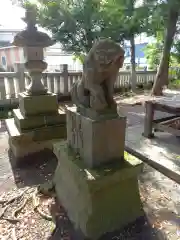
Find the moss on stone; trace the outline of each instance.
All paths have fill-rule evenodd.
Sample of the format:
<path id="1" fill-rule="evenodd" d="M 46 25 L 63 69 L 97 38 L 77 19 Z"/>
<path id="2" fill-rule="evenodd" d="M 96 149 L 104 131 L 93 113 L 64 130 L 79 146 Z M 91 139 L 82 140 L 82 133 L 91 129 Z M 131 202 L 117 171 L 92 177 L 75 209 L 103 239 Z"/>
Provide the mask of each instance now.
<path id="1" fill-rule="evenodd" d="M 127 159 L 112 162 L 94 169 L 89 169 L 85 167 L 83 161 L 73 150 L 69 148 L 66 141 L 60 141 L 54 145 L 54 152 L 59 161 L 54 178 L 55 187 L 58 198 L 66 210 L 70 219 L 74 224 L 75 228 L 81 229 L 85 236 L 94 239 L 98 239 L 102 234 L 116 230 L 123 227 L 129 223 L 133 222 L 137 218 L 143 215 L 143 211 L 139 193 L 138 182 L 137 178 L 138 174 L 141 171 L 142 163 L 136 159 L 128 161 Z M 124 156 L 128 158 L 127 154 Z"/>
<path id="2" fill-rule="evenodd" d="M 61 141 L 54 145 L 55 153 L 56 151 L 56 147 L 61 148 L 61 151 L 63 151 L 67 153 L 67 154 L 71 160 L 73 162 L 78 165 L 79 169 L 80 167 L 84 173 L 87 177 L 87 179 L 91 180 L 103 177 L 104 176 L 110 175 L 118 171 L 119 170 L 125 169 L 129 169 L 137 166 L 142 165 L 142 161 L 125 152 L 124 157 L 124 159 L 119 159 L 119 161 L 116 160 L 108 163 L 106 163 L 92 169 L 88 168 L 85 166 L 83 161 L 80 157 L 78 153 L 77 155 L 74 150 L 70 147 L 68 145 L 66 141 Z"/>

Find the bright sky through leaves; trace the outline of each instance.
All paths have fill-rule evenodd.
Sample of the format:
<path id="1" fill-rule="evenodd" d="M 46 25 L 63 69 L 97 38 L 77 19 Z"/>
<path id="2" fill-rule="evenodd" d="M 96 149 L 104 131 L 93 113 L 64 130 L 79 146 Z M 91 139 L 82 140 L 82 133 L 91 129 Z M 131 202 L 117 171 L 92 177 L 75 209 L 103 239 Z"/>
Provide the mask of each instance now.
<path id="1" fill-rule="evenodd" d="M 11 0 L 0 0 L 0 29 L 4 28 L 5 29 L 22 29 L 25 27 L 25 23 L 23 22 L 21 18 L 24 17 L 24 9 L 20 7 L 19 7 L 15 4 L 14 4 L 13 5 Z M 143 38 L 145 41 L 146 36 L 142 36 L 141 40 L 138 38 L 136 38 L 136 42 L 138 42 L 142 40 Z M 137 0 L 137 4 L 136 5 L 142 4 L 142 0 Z M 47 32 L 41 28 L 38 28 L 39 30 Z M 32 0 L 33 3 L 33 1 L 35 2 L 37 0 Z M 17 1 L 15 0 L 14 0 L 14 3 Z"/>
<path id="2" fill-rule="evenodd" d="M 21 19 L 24 15 L 24 11 L 23 9 L 12 4 L 11 0 L 0 0 L 0 24 L 1 26 L 2 24 L 1 29 L 3 25 L 3 28 L 18 29 L 24 28 L 25 24 L 24 23 Z"/>

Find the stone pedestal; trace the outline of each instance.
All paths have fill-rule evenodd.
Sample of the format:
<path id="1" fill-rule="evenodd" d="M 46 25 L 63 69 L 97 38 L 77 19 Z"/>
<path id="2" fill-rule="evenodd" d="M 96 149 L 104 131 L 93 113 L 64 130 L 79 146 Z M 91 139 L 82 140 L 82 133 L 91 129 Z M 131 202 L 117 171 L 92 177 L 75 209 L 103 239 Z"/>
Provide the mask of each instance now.
<path id="1" fill-rule="evenodd" d="M 137 176 L 140 172 L 142 168 L 142 165 L 140 161 L 128 161 L 128 159 L 114 161 L 111 163 L 102 164 L 99 167 L 91 169 L 87 167 L 83 160 L 69 147 L 66 141 L 62 141 L 54 144 L 54 152 L 58 159 L 59 163 L 55 173 L 54 180 L 57 196 L 62 204 L 65 208 L 70 219 L 73 222 L 76 229 L 80 229 L 85 236 L 91 239 L 98 239 L 103 234 L 119 229 L 144 214 L 143 211 L 140 199 Z"/>
<path id="2" fill-rule="evenodd" d="M 55 94 L 51 94 L 39 95 L 28 95 L 25 93 L 20 93 L 19 96 L 19 107 L 23 116 L 31 116 L 40 114 L 45 115 L 53 114 L 57 113 L 58 109 L 58 104 L 57 97 Z"/>
<path id="3" fill-rule="evenodd" d="M 67 116 L 67 141 L 69 146 L 77 153 L 78 153 L 85 163 L 87 167 L 91 167 L 90 168 L 101 165 L 103 163 L 124 159 L 125 128 L 126 130 L 126 117 L 122 116 L 116 116 L 112 118 L 92 118 L 85 116 L 81 115 L 75 108 L 68 108 L 66 112 Z"/>
<path id="4" fill-rule="evenodd" d="M 139 161 L 124 159 L 124 149 L 126 122 L 126 117 L 116 115 L 98 116 L 91 114 L 91 110 L 82 114 L 75 108 L 69 108 L 67 111 L 67 141 L 61 141 L 54 144 L 54 152 L 58 159 L 59 163 L 55 173 L 54 180 L 55 187 L 58 198 L 66 210 L 69 217 L 76 229 L 80 229 L 85 236 L 93 239 L 97 239 L 104 234 L 119 229 L 144 214 L 142 208 L 139 194 L 138 181 L 137 177 L 142 168 L 142 163 Z"/>
<path id="5" fill-rule="evenodd" d="M 9 135 L 9 141 L 10 147 L 13 153 L 16 158 L 20 158 L 29 155 L 29 154 L 38 152 L 46 148 L 52 149 L 52 144 L 55 140 L 67 137 L 66 136 L 66 114 L 58 109 L 58 105 L 57 98 L 55 94 L 48 94 L 36 96 L 30 96 L 25 93 L 19 93 L 19 109 L 14 109 L 13 112 L 14 118 L 6 120 L 6 124 Z"/>

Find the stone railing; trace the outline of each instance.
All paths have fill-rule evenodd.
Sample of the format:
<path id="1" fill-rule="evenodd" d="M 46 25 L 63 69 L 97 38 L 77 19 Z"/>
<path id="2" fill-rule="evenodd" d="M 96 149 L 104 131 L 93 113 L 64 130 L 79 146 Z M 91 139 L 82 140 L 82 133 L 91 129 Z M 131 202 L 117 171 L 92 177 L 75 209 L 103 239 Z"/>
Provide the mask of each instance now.
<path id="1" fill-rule="evenodd" d="M 17 72 L 0 72 L 0 105 L 3 106 L 3 105 L 17 103 L 18 92 L 24 91 L 25 87 L 31 82 L 26 72 L 24 72 L 22 68 L 17 68 Z M 68 72 L 67 65 L 63 65 L 62 72 L 44 72 L 42 81 L 47 88 L 49 92 L 57 93 L 59 96 L 68 96 L 73 83 L 82 77 L 82 72 Z M 121 88 L 125 88 L 131 85 L 131 76 L 130 72 L 126 71 L 120 71 L 117 80 L 115 84 L 115 91 Z M 149 82 L 153 82 L 155 78 L 156 72 L 152 71 L 137 71 L 137 84 L 146 84 Z"/>

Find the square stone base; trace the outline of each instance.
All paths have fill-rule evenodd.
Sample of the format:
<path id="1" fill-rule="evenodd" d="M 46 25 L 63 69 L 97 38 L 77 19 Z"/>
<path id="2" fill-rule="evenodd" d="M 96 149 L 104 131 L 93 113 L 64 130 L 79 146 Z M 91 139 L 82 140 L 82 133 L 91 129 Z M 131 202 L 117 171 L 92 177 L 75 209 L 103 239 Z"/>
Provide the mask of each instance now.
<path id="1" fill-rule="evenodd" d="M 85 163 L 88 167 L 92 167 L 100 165 L 100 164 L 115 160 L 120 160 L 124 155 L 125 130 L 126 128 L 126 116 L 117 116 L 113 118 L 96 119 L 96 120 L 90 118 L 82 115 L 78 112 L 77 112 L 76 108 L 68 108 L 66 112 L 67 120 L 67 139 L 69 146 L 77 152 L 81 156 Z"/>
<path id="2" fill-rule="evenodd" d="M 38 128 L 42 127 L 55 125 L 60 124 L 65 124 L 66 122 L 66 114 L 60 110 L 55 114 L 51 115 L 40 115 L 34 116 L 24 117 L 21 112 L 20 109 L 14 109 L 13 112 L 14 120 L 17 127 L 20 132 L 23 132 L 28 131 L 34 128 Z"/>
<path id="3" fill-rule="evenodd" d="M 26 132 L 21 133 L 16 126 L 14 119 L 8 119 L 5 121 L 9 137 L 9 144 L 15 158 L 19 159 L 26 156 L 30 155 L 30 154 L 42 151 L 44 149 L 52 149 L 53 147 L 53 143 L 60 139 L 65 138 L 66 138 L 66 124 L 62 124 L 45 127 L 40 128 L 32 129 Z"/>
<path id="4" fill-rule="evenodd" d="M 24 117 L 28 116 L 35 115 L 35 116 L 40 114 L 47 115 L 58 113 L 58 105 L 57 96 L 54 94 L 50 94 L 35 96 L 31 96 L 27 95 L 24 93 L 19 93 L 19 106 L 21 113 Z"/>
<path id="5" fill-rule="evenodd" d="M 67 212 L 68 216 L 73 223 L 76 229 L 80 229 L 85 236 L 94 239 L 98 239 L 99 237 L 107 232 L 111 232 L 117 230 L 134 221 L 139 217 L 144 215 L 139 193 L 138 182 L 137 176 L 142 169 L 142 163 L 136 160 L 130 161 L 126 160 L 113 162 L 94 169 L 87 169 L 84 165 L 82 160 L 75 154 L 73 150 L 69 148 L 66 141 L 61 141 L 54 144 L 54 152 L 58 159 L 59 163 L 55 172 L 54 180 L 57 197 Z"/>

